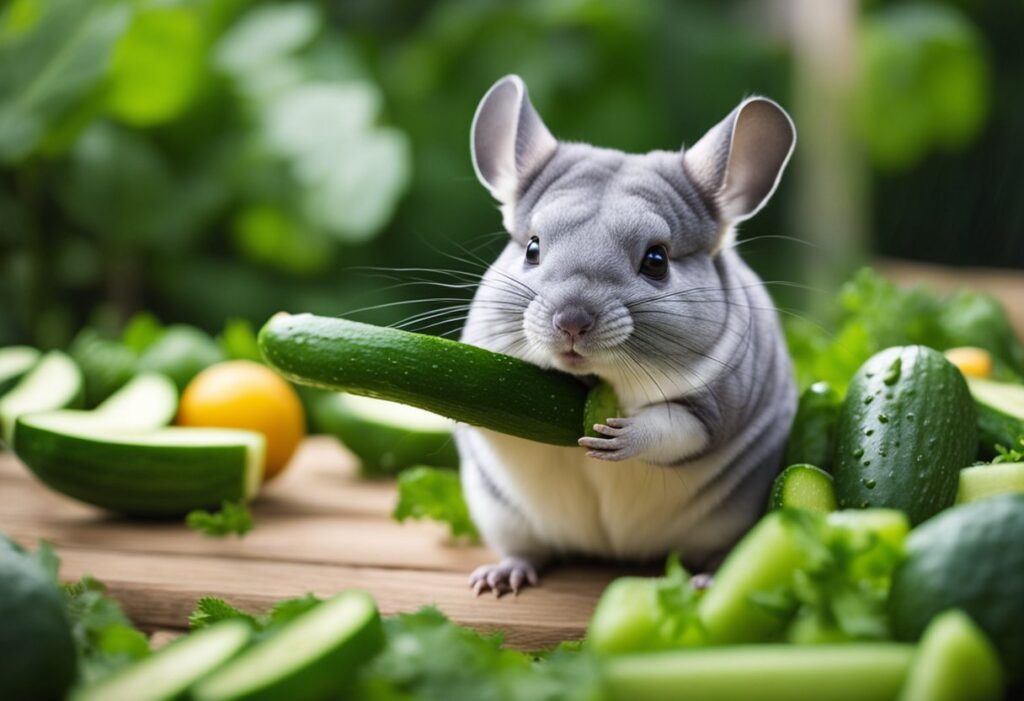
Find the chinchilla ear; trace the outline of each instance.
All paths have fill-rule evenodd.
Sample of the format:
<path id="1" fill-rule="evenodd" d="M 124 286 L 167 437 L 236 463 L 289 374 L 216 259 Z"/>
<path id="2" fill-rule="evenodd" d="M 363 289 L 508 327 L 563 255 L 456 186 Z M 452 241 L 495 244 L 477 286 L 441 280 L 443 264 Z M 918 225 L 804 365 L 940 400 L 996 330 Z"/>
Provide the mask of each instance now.
<path id="1" fill-rule="evenodd" d="M 502 78 L 493 85 L 480 102 L 473 120 L 471 132 L 471 147 L 474 169 L 479 180 L 500 203 L 507 205 L 513 202 L 520 182 L 544 165 L 557 148 L 557 142 L 538 115 L 529 100 L 526 87 L 520 76 L 510 75 Z"/>
<path id="2" fill-rule="evenodd" d="M 715 204 L 723 229 L 723 238 L 731 236 L 731 226 L 751 217 L 764 206 L 776 188 L 796 143 L 796 130 L 788 114 L 774 101 L 761 97 L 753 97 L 745 100 L 731 113 L 684 153 L 684 165 L 688 175 L 702 192 Z"/>

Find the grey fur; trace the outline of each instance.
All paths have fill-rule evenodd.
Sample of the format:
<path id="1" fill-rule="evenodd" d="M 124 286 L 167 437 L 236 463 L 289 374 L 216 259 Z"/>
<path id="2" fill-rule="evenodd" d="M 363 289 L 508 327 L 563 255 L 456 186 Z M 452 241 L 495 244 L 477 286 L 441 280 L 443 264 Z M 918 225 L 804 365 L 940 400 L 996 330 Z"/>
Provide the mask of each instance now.
<path id="1" fill-rule="evenodd" d="M 691 566 L 718 557 L 760 516 L 796 405 L 790 364 L 772 302 L 762 283 L 731 248 L 734 225 L 756 213 L 773 193 L 796 140 L 792 123 L 780 106 L 763 98 L 749 98 L 689 150 L 632 154 L 555 140 L 534 111 L 521 80 L 511 75 L 498 82 L 483 100 L 474 120 L 471 144 L 478 177 L 501 203 L 510 242 L 480 282 L 462 338 L 466 342 L 517 356 L 541 366 L 607 379 L 616 389 L 626 414 L 599 425 L 603 437 L 580 440 L 590 458 L 581 457 L 582 449 L 542 448 L 467 426 L 457 432 L 468 502 L 485 538 L 501 555 L 537 565 L 555 553 L 576 552 L 620 558 L 648 558 L 675 548 Z M 579 482 L 563 482 L 565 500 L 591 500 L 556 512 L 533 465 L 517 464 L 516 452 L 553 470 L 580 471 Z M 666 278 L 658 281 L 637 273 L 646 250 L 660 243 L 671 258 Z M 633 525 L 646 500 L 659 507 L 669 492 L 679 499 L 678 510 L 659 511 L 672 523 Z M 637 483 L 623 488 L 619 504 L 602 480 L 627 479 L 600 470 L 636 470 Z M 531 266 L 524 254 L 532 237 L 540 241 L 540 263 Z M 558 315 L 594 321 L 568 331 L 555 323 Z M 649 548 L 635 536 L 650 529 L 656 535 Z M 592 459 L 631 462 L 602 467 Z"/>

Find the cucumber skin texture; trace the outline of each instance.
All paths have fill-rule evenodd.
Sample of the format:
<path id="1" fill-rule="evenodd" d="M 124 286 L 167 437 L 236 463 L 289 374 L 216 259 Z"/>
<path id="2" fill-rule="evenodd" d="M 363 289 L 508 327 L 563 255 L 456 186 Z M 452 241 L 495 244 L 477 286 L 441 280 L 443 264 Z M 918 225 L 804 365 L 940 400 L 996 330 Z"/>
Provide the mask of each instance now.
<path id="1" fill-rule="evenodd" d="M 979 443 L 980 450 L 983 455 L 991 456 L 996 454 L 995 445 L 1001 445 L 1008 448 L 1019 448 L 1018 440 L 1024 435 L 1024 421 L 999 411 L 987 405 L 976 402 Z"/>
<path id="2" fill-rule="evenodd" d="M 55 432 L 18 420 L 15 430 L 17 455 L 40 480 L 58 492 L 83 502 L 125 515 L 148 517 L 178 517 L 195 509 L 219 507 L 222 501 L 236 501 L 245 498 L 246 449 L 242 446 L 219 445 L 200 448 L 194 446 L 152 447 L 118 444 Z M 237 465 L 237 469 L 213 470 L 210 466 L 218 463 Z"/>
<path id="3" fill-rule="evenodd" d="M 813 465 L 826 472 L 830 471 L 835 453 L 836 429 L 842 398 L 835 389 L 825 382 L 817 382 L 808 387 L 800 396 L 797 410 L 784 456 L 784 465 L 807 464 Z"/>
<path id="4" fill-rule="evenodd" d="M 961 608 L 984 631 L 999 652 L 1008 681 L 1024 682 L 1024 577 L 1024 495 L 1003 495 L 955 507 L 938 515 L 912 532 L 906 542 L 906 557 L 894 572 L 889 600 L 890 618 L 895 636 L 902 640 L 917 640 L 935 616 L 949 608 Z"/>
<path id="5" fill-rule="evenodd" d="M 540 368 L 518 359 L 447 339 L 310 314 L 290 315 L 281 313 L 271 318 L 258 334 L 259 347 L 268 363 L 290 380 L 300 384 L 405 403 L 459 421 L 538 442 L 574 446 L 583 433 L 583 417 L 588 388 L 569 375 Z"/>
<path id="6" fill-rule="evenodd" d="M 836 497 L 840 508 L 882 507 L 900 509 L 906 513 L 913 526 L 955 503 L 960 470 L 973 462 L 977 446 L 976 416 L 973 402 L 962 374 L 938 352 L 923 345 L 887 348 L 869 359 L 855 374 L 840 412 L 834 473 Z M 899 364 L 895 378 L 891 370 Z"/>
<path id="7" fill-rule="evenodd" d="M 833 479 L 828 473 L 811 464 L 794 464 L 783 470 L 776 479 L 772 487 L 769 503 L 769 510 L 775 510 L 783 508 L 803 508 L 820 513 L 826 513 L 836 510 L 837 506 L 834 493 Z M 787 498 L 787 486 L 792 479 L 807 480 L 816 480 L 816 487 L 822 491 L 815 497 L 821 497 L 821 504 L 815 504 L 813 508 L 794 503 L 792 497 Z"/>

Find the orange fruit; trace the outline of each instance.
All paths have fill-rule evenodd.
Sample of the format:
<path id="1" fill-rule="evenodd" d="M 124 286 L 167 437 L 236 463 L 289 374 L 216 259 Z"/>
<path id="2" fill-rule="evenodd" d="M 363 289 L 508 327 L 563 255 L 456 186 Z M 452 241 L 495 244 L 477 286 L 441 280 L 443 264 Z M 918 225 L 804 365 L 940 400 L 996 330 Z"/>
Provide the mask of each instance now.
<path id="1" fill-rule="evenodd" d="M 176 423 L 182 426 L 236 428 L 257 431 L 265 435 L 267 449 L 263 481 L 271 479 L 284 469 L 305 435 L 305 418 L 302 404 L 295 390 L 283 379 L 267 367 L 255 362 L 244 360 L 234 360 L 216 364 L 200 372 L 186 387 L 181 397 Z"/>

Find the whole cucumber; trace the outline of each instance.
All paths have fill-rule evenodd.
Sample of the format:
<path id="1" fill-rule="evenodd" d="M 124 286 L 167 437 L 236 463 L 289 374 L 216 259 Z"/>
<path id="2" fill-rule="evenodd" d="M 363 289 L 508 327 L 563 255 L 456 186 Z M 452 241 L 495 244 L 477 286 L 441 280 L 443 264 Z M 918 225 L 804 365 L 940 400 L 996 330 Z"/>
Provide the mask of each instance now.
<path id="1" fill-rule="evenodd" d="M 800 398 L 783 461 L 785 465 L 802 464 L 813 465 L 827 472 L 830 471 L 834 455 L 836 425 L 842 398 L 834 388 L 826 382 L 816 382 L 803 391 Z"/>

